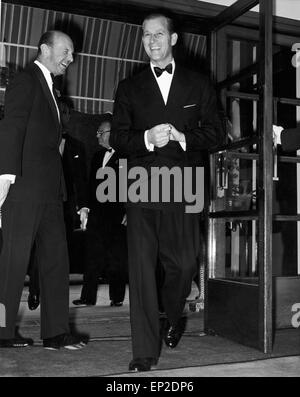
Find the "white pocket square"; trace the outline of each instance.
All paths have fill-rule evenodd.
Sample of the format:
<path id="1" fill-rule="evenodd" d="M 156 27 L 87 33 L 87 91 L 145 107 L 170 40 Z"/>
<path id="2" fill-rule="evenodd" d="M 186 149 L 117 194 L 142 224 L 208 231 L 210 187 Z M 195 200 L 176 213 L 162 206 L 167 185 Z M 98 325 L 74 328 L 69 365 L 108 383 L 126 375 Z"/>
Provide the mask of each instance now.
<path id="1" fill-rule="evenodd" d="M 187 108 L 194 107 L 198 104 L 194 103 L 196 104 L 192 104 L 183 106 L 183 108 Z"/>

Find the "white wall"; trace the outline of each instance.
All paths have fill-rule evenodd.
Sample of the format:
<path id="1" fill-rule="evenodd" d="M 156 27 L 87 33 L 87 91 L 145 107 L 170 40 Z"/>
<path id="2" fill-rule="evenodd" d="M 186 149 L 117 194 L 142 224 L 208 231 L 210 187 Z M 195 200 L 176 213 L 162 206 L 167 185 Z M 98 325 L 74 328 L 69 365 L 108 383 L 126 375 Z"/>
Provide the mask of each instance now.
<path id="1" fill-rule="evenodd" d="M 275 15 L 282 17 L 298 20 L 300 20 L 300 0 L 274 0 L 275 2 L 274 8 L 275 10 Z M 215 4 L 224 5 L 228 6 L 234 3 L 236 1 L 234 0 L 197 0 L 200 1 Z M 256 11 L 258 10 L 258 6 L 251 10 L 252 11 Z"/>

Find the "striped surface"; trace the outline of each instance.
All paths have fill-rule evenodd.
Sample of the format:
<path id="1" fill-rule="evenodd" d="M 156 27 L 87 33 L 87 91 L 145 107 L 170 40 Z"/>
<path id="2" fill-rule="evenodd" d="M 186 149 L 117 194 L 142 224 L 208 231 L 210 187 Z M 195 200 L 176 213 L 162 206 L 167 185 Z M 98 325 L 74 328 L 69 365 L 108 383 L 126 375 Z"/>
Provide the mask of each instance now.
<path id="1" fill-rule="evenodd" d="M 133 73 L 143 66 L 147 61 L 141 41 L 142 31 L 140 26 L 114 21 L 41 9 L 32 7 L 9 4 L 1 2 L 1 20 L 0 43 L 5 41 L 6 55 L 6 61 L 13 70 L 25 67 L 28 62 L 35 58 L 37 44 L 42 33 L 47 30 L 54 29 L 60 29 L 70 34 L 78 48 L 74 62 L 69 68 L 63 84 L 63 96 L 69 96 L 72 100 L 75 110 L 86 113 L 99 114 L 112 110 L 115 90 L 119 81 Z M 206 49 L 206 37 L 192 34 L 184 34 L 183 41 L 186 53 L 193 58 L 204 57 Z"/>

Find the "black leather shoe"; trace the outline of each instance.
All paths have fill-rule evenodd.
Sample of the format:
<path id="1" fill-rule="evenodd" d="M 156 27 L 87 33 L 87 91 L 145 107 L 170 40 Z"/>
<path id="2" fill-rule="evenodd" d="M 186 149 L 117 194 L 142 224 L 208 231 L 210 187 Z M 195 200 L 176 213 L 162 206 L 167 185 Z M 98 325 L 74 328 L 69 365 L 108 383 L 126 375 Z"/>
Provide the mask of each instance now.
<path id="1" fill-rule="evenodd" d="M 65 348 L 69 350 L 77 350 L 81 349 L 87 345 L 87 341 L 85 341 L 78 337 L 70 334 L 62 334 L 54 337 L 45 339 L 43 340 L 43 344 L 44 348 L 51 350 L 58 350 L 61 348 Z"/>
<path id="2" fill-rule="evenodd" d="M 39 296 L 39 294 L 29 294 L 28 297 L 28 306 L 30 310 L 36 310 L 38 307 L 40 303 Z"/>
<path id="3" fill-rule="evenodd" d="M 182 318 L 177 324 L 176 326 L 171 325 L 167 322 L 167 327 L 164 338 L 166 345 L 170 348 L 175 348 L 178 344 L 181 338 L 185 328 L 186 322 L 186 318 Z"/>
<path id="4" fill-rule="evenodd" d="M 139 372 L 150 371 L 152 366 L 157 364 L 157 358 L 147 357 L 145 358 L 136 358 L 132 360 L 129 364 L 129 371 Z"/>
<path id="5" fill-rule="evenodd" d="M 111 301 L 110 306 L 115 307 L 119 307 L 123 305 L 123 302 L 121 302 Z"/>
<path id="6" fill-rule="evenodd" d="M 94 306 L 95 304 L 96 303 L 89 302 L 83 299 L 76 299 L 78 300 L 73 300 L 73 304 L 77 306 Z"/>
<path id="7" fill-rule="evenodd" d="M 15 337 L 17 338 L 5 339 L 0 339 L 0 348 L 20 348 L 30 346 L 34 345 L 33 344 L 33 340 L 29 338 Z"/>

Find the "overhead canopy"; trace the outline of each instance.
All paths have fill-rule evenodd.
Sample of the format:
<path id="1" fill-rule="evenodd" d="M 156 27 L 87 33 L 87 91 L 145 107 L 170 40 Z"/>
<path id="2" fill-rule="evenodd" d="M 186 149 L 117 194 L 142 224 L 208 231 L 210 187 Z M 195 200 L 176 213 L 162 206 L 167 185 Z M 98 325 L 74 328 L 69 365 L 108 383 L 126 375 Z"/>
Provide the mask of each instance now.
<path id="1" fill-rule="evenodd" d="M 47 0 L 47 8 L 42 8 L 16 4 L 6 1 L 2 1 L 1 29 L 0 42 L 4 42 L 6 51 L 6 61 L 9 65 L 11 71 L 25 67 L 36 56 L 37 44 L 42 33 L 47 30 L 56 29 L 66 31 L 76 42 L 76 51 L 75 62 L 69 67 L 62 91 L 63 95 L 71 99 L 75 109 L 87 113 L 101 113 L 112 110 L 115 91 L 117 85 L 120 80 L 128 76 L 148 62 L 143 49 L 141 37 L 142 33 L 140 24 L 125 23 L 118 21 L 114 18 L 110 19 L 94 16 L 79 15 L 70 10 L 67 14 L 53 9 Z M 185 53 L 186 58 L 198 59 L 205 58 L 206 52 L 206 36 L 189 33 L 183 33 L 181 42 L 183 49 L 181 56 Z"/>

